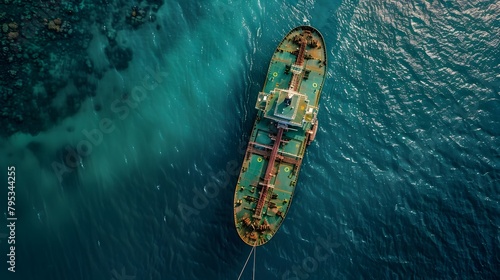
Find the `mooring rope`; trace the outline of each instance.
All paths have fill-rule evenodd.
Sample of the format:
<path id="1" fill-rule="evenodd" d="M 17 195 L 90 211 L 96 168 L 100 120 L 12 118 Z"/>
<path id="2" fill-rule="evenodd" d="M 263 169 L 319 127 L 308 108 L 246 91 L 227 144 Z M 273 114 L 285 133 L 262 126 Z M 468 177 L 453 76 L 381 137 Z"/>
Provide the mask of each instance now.
<path id="1" fill-rule="evenodd" d="M 255 252 L 256 246 L 253 246 L 251 251 L 247 258 L 247 259 L 239 275 L 238 280 L 240 280 L 241 277 L 243 273 L 252 254 L 253 253 L 254 253 L 254 257 L 253 272 L 253 280 L 255 279 Z"/>
<path id="2" fill-rule="evenodd" d="M 254 247 L 254 255 L 253 270 L 253 274 L 252 279 L 255 280 L 255 271 L 256 255 L 256 248 L 254 245 L 253 249 Z"/>

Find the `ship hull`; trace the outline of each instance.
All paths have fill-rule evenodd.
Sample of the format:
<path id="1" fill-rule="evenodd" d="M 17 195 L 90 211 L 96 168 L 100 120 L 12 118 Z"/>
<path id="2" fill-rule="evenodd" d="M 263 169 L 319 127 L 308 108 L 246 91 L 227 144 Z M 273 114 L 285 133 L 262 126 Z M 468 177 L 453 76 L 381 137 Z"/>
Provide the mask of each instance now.
<path id="1" fill-rule="evenodd" d="M 234 194 L 234 220 L 236 229 L 241 239 L 250 246 L 259 246 L 265 244 L 275 235 L 288 213 L 297 185 L 298 176 L 307 146 L 313 141 L 318 128 L 317 115 L 319 101 L 326 75 L 327 55 L 323 37 L 318 30 L 309 26 L 300 26 L 291 30 L 281 41 L 275 51 L 270 62 L 262 92 L 260 92 L 256 105 L 257 113 Z"/>

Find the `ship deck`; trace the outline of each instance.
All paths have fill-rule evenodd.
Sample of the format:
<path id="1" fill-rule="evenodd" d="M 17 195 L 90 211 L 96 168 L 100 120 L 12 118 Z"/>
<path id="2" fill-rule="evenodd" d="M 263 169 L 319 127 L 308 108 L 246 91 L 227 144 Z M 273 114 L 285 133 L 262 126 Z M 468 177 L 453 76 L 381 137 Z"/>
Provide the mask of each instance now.
<path id="1" fill-rule="evenodd" d="M 257 102 L 258 111 L 236 188 L 234 199 L 234 214 L 235 224 L 239 235 L 244 242 L 252 246 L 259 246 L 269 241 L 280 227 L 289 209 L 295 190 L 300 167 L 308 144 L 317 125 L 316 114 L 319 100 L 325 77 L 326 54 L 323 37 L 316 29 L 308 26 L 300 26 L 289 32 L 280 43 L 273 54 L 261 95 L 266 97 Z M 282 104 L 287 92 L 294 93 L 288 106 Z M 308 37 L 307 44 L 299 39 Z"/>

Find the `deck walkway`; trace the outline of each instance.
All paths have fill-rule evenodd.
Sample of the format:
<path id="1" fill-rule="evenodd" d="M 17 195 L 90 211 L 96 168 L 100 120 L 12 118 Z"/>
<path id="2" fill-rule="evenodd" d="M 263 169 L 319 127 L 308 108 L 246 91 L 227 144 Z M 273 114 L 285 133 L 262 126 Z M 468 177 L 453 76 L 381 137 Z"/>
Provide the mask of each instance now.
<path id="1" fill-rule="evenodd" d="M 264 206 L 267 195 L 270 185 L 269 183 L 273 175 L 274 169 L 274 165 L 278 151 L 280 146 L 284 128 L 278 128 L 278 132 L 275 140 L 266 171 L 264 180 L 262 183 L 262 189 L 260 195 L 255 212 L 254 218 L 261 218 L 263 206 Z"/>

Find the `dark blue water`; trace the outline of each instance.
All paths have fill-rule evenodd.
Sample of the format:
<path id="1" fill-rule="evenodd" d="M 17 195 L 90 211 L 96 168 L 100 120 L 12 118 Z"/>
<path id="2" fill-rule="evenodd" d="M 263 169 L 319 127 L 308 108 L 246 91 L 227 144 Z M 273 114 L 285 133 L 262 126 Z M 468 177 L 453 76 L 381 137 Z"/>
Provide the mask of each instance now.
<path id="1" fill-rule="evenodd" d="M 3 75 L 2 82 L 15 93 L 2 92 L 2 128 L 11 132 L 0 138 L 0 158 L 2 185 L 7 187 L 7 166 L 16 166 L 16 273 L 8 272 L 7 255 L 9 251 L 6 226 L 0 227 L 1 279 L 99 279 L 128 280 L 151 279 L 237 279 L 251 248 L 239 240 L 233 224 L 233 192 L 246 143 L 255 116 L 254 103 L 264 81 L 270 57 L 283 35 L 306 19 L 324 34 L 328 52 L 328 77 L 321 97 L 319 119 L 320 129 L 304 160 L 293 205 L 281 229 L 269 243 L 256 249 L 255 279 L 498 279 L 500 272 L 500 46 L 500 7 L 496 1 L 258 1 L 249 3 L 242 1 L 89 1 L 73 4 L 57 1 L 50 6 L 38 7 L 48 20 L 58 17 L 71 24 L 58 33 L 39 22 L 18 26 L 20 38 L 5 41 L 12 28 L 3 33 L 3 46 L 26 49 L 40 43 L 41 64 L 31 51 L 23 65 L 34 67 L 22 87 L 6 83 L 13 78 Z M 1 23 L 21 20 L 21 15 L 9 15 L 9 9 L 29 9 L 9 0 Z M 7 219 L 7 189 L 3 190 L 0 205 Z M 252 279 L 252 260 L 241 278 Z M 48 31 L 45 45 L 33 38 Z M 38 102 L 29 115 L 21 113 L 34 102 Z M 134 5 L 142 19 L 131 18 Z M 3 68 L 15 67 L 3 60 Z M 46 83 L 47 78 L 62 82 Z"/>

